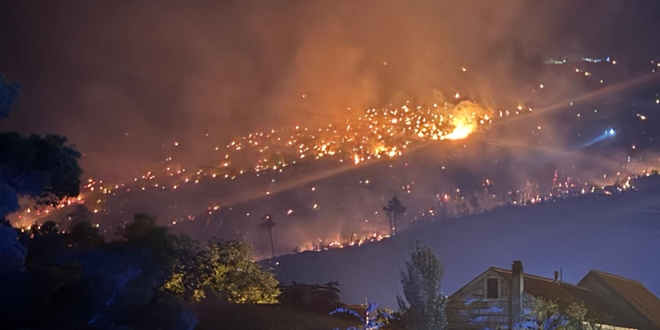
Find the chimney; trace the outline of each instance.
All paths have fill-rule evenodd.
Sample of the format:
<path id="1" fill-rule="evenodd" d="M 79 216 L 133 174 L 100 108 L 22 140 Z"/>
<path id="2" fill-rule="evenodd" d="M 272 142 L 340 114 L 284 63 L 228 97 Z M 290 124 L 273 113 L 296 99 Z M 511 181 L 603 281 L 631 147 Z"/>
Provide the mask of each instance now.
<path id="1" fill-rule="evenodd" d="M 512 274 L 510 310 L 511 315 L 510 320 L 511 322 L 510 329 L 520 329 L 523 319 L 523 310 L 524 308 L 523 303 L 524 281 L 523 265 L 521 261 L 514 261 L 512 267 Z"/>
<path id="2" fill-rule="evenodd" d="M 557 283 L 559 280 L 559 271 L 555 271 L 554 274 L 554 279 Z"/>

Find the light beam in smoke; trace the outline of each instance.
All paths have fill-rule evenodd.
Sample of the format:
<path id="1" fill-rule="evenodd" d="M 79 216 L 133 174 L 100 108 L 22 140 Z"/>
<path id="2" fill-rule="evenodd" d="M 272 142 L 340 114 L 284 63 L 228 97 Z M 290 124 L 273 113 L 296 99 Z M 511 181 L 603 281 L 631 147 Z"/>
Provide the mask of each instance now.
<path id="1" fill-rule="evenodd" d="M 600 135 L 594 139 L 590 141 L 583 144 L 583 147 L 588 147 L 607 139 L 613 138 L 616 136 L 616 132 L 617 131 L 612 128 L 610 128 Z"/>

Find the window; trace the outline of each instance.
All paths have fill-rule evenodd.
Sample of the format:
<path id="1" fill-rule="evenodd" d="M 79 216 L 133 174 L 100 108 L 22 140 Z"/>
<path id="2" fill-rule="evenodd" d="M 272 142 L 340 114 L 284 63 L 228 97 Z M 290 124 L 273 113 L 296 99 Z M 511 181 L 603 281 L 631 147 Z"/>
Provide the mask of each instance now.
<path id="1" fill-rule="evenodd" d="M 491 299 L 495 299 L 499 298 L 499 283 L 498 279 L 487 279 L 486 284 L 486 298 Z"/>

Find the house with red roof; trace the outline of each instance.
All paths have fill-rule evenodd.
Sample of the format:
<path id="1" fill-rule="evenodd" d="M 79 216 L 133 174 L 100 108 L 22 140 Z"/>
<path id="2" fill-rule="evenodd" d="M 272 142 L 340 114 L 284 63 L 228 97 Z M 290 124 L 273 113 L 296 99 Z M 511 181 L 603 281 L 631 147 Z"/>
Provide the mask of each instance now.
<path id="1" fill-rule="evenodd" d="M 527 274 L 523 271 L 522 262 L 514 261 L 511 270 L 491 267 L 449 297 L 447 308 L 452 322 L 450 329 L 516 329 L 523 323 L 525 315 L 538 299 L 556 302 L 563 309 L 574 303 L 582 304 L 587 310 L 586 320 L 600 326 L 604 330 L 660 330 L 660 299 L 638 281 L 594 270 L 590 271 L 578 284 L 572 284 L 561 281 L 557 273 L 554 279 Z"/>

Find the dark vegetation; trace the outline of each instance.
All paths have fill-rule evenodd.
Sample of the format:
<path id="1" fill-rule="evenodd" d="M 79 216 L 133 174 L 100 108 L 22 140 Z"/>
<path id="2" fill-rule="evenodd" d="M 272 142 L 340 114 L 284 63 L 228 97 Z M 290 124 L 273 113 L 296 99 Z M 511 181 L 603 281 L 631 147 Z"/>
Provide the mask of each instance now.
<path id="1" fill-rule="evenodd" d="M 0 267 L 0 329 L 34 329 L 69 328 L 110 329 L 124 327 L 131 329 L 193 329 L 197 322 L 191 309 L 192 303 L 200 300 L 210 291 L 220 301 L 250 303 L 275 302 L 278 294 L 277 282 L 270 273 L 263 270 L 251 259 L 249 246 L 239 242 L 211 242 L 207 247 L 199 247 L 188 238 L 169 234 L 166 228 L 155 225 L 154 218 L 146 215 L 136 215 L 134 220 L 121 229 L 116 240 L 106 242 L 94 226 L 86 222 L 76 223 L 68 233 L 61 232 L 53 222 L 32 226 L 27 230 L 15 230 L 6 221 L 0 229 L 0 252 L 4 261 Z M 190 259 L 197 263 L 191 266 Z"/>
<path id="2" fill-rule="evenodd" d="M 229 304 L 211 298 L 201 304 L 197 304 L 193 308 L 199 319 L 199 330 L 233 329 L 250 330 L 295 330 L 346 329 L 360 325 L 354 318 L 317 313 L 312 311 L 299 309 L 283 304 L 268 304 L 264 305 L 246 304 Z"/>
<path id="3" fill-rule="evenodd" d="M 332 282 L 321 285 L 298 284 L 280 285 L 270 272 L 264 270 L 251 258 L 249 245 L 234 241 L 223 242 L 213 241 L 204 246 L 184 236 L 171 235 L 165 227 L 156 226 L 154 217 L 140 213 L 118 232 L 115 240 L 107 241 L 100 235 L 96 226 L 86 222 L 75 223 L 70 230 L 63 232 L 52 221 L 24 229 L 14 229 L 6 220 L 0 227 L 0 256 L 4 262 L 0 266 L 0 329 L 212 329 L 227 328 L 254 329 L 284 329 L 295 324 L 295 329 L 346 328 L 357 324 L 354 319 L 340 316 L 328 316 L 329 312 L 345 305 L 340 302 L 338 283 Z"/>
<path id="4" fill-rule="evenodd" d="M 70 228 L 60 228 L 52 221 L 16 229 L 4 218 L 19 208 L 19 199 L 41 206 L 54 206 L 64 199 L 79 195 L 81 170 L 79 163 L 81 155 L 62 135 L 25 136 L 12 132 L 2 132 L 0 138 L 0 243 L 0 329 L 193 329 L 198 322 L 191 309 L 192 304 L 204 298 L 211 291 L 218 301 L 249 303 L 277 303 L 278 283 L 270 272 L 265 271 L 252 259 L 250 246 L 244 243 L 212 241 L 203 246 L 187 237 L 170 234 L 166 227 L 156 225 L 154 217 L 141 213 L 115 233 L 115 240 L 107 241 L 98 231 L 98 226 L 89 222 L 90 212 L 82 205 L 69 214 Z M 9 83 L 0 74 L 0 119 L 5 119 L 19 95 L 21 84 Z"/>

